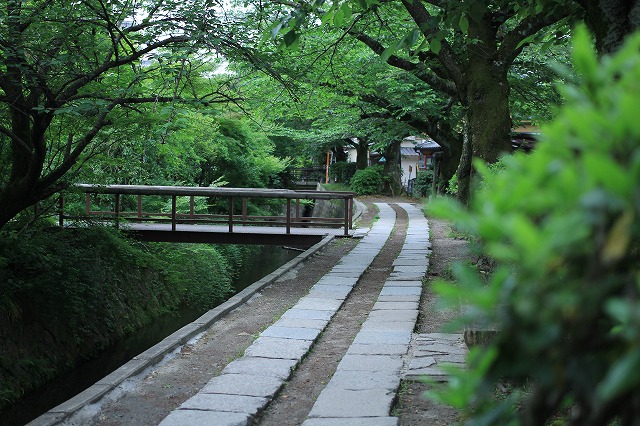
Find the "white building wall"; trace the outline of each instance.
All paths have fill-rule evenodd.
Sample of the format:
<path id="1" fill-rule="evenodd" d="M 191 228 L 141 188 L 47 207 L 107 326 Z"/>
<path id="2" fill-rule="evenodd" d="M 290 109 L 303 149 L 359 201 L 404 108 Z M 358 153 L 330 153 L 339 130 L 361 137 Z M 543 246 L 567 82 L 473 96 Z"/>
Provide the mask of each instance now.
<path id="1" fill-rule="evenodd" d="M 419 156 L 417 152 L 412 153 L 414 154 L 408 155 L 400 155 L 400 164 L 402 171 L 402 183 L 404 187 L 407 187 L 409 180 L 415 178 L 417 170 L 418 170 Z M 401 144 L 401 152 L 403 151 L 402 148 L 411 148 L 412 152 L 415 145 L 414 141 L 404 139 Z M 409 170 L 411 167 L 411 171 Z"/>

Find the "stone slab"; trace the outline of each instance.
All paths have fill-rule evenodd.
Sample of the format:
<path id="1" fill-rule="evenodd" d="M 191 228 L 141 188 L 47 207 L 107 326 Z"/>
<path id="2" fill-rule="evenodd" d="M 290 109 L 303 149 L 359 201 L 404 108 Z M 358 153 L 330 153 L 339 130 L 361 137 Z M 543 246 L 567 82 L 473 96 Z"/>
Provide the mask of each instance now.
<path id="1" fill-rule="evenodd" d="M 418 310 L 373 310 L 369 315 L 367 321 L 385 321 L 394 322 L 398 321 L 403 322 L 415 322 L 418 316 Z"/>
<path id="2" fill-rule="evenodd" d="M 393 281 L 409 281 L 422 280 L 426 274 L 426 270 L 425 273 L 411 272 L 392 272 L 386 282 Z"/>
<path id="3" fill-rule="evenodd" d="M 419 265 L 421 264 L 415 265 L 394 265 L 394 272 L 397 273 L 415 273 L 425 275 L 423 274 L 427 271 L 426 265 Z"/>
<path id="4" fill-rule="evenodd" d="M 301 319 L 324 320 L 328 321 L 331 319 L 335 312 L 331 311 L 312 309 L 305 309 L 291 308 L 282 315 L 282 318 Z"/>
<path id="5" fill-rule="evenodd" d="M 220 412 L 197 410 L 174 410 L 159 424 L 162 426 L 209 426 L 213 425 L 220 426 L 244 426 L 249 425 L 250 417 L 246 414 L 242 413 L 224 412 Z"/>
<path id="6" fill-rule="evenodd" d="M 336 388 L 327 387 L 322 391 L 308 416 L 310 418 L 326 417 L 333 418 L 376 417 L 384 417 L 389 415 L 396 392 L 382 389 L 362 390 L 353 391 Z M 346 421 L 342 424 L 348 424 Z"/>
<path id="7" fill-rule="evenodd" d="M 387 280 L 384 285 L 384 287 L 411 287 L 422 288 L 423 285 L 421 280 Z"/>
<path id="8" fill-rule="evenodd" d="M 382 344 L 378 343 L 370 344 L 362 344 L 354 343 L 350 345 L 347 351 L 347 354 L 372 355 L 393 355 L 404 356 L 407 352 L 407 346 L 399 344 Z"/>
<path id="9" fill-rule="evenodd" d="M 381 289 L 380 296 L 420 296 L 421 292 L 421 288 L 411 287 L 394 287 L 386 286 Z"/>
<path id="10" fill-rule="evenodd" d="M 405 309 L 413 310 L 417 310 L 419 307 L 419 300 L 411 300 L 413 301 L 395 302 L 377 301 L 374 305 L 372 309 L 373 311 L 382 310 L 407 310 Z"/>
<path id="11" fill-rule="evenodd" d="M 327 311 L 335 312 L 339 309 L 342 304 L 342 301 L 327 298 L 323 298 L 311 297 L 305 296 L 296 303 L 292 309 L 322 310 Z"/>
<path id="12" fill-rule="evenodd" d="M 402 357 L 391 355 L 369 355 L 347 354 L 342 359 L 337 368 L 337 371 L 349 371 L 382 372 L 399 373 L 399 372 L 403 365 Z"/>
<path id="13" fill-rule="evenodd" d="M 321 278 L 316 282 L 315 286 L 320 285 L 344 286 L 349 287 L 353 287 L 357 283 L 357 279 L 353 278 L 345 277 L 334 274 L 328 273 Z"/>
<path id="14" fill-rule="evenodd" d="M 277 337 L 258 337 L 245 351 L 244 355 L 250 357 L 258 357 L 280 359 L 284 359 L 301 360 L 309 351 L 313 342 L 309 340 L 290 339 Z"/>
<path id="15" fill-rule="evenodd" d="M 292 369 L 298 364 L 299 360 L 275 359 L 255 357 L 245 357 L 230 362 L 223 370 L 221 374 L 245 374 L 263 376 L 274 376 L 286 381 L 291 375 Z"/>
<path id="16" fill-rule="evenodd" d="M 323 330 L 325 328 L 329 321 L 328 319 L 307 319 L 282 317 L 272 325 L 282 327 L 290 327 L 307 328 L 319 330 Z"/>
<path id="17" fill-rule="evenodd" d="M 361 330 L 364 331 L 371 331 L 394 332 L 403 332 L 410 333 L 414 330 L 415 326 L 415 321 L 407 321 L 403 322 L 399 321 L 392 322 L 372 320 L 373 321 L 367 321 L 362 325 Z"/>
<path id="18" fill-rule="evenodd" d="M 273 325 L 263 331 L 260 335 L 260 337 L 275 337 L 288 339 L 303 340 L 313 341 L 317 338 L 320 333 L 320 329 L 316 329 L 297 327 L 284 327 Z"/>
<path id="19" fill-rule="evenodd" d="M 319 285 L 317 284 L 312 287 L 308 293 L 309 297 L 316 297 L 323 298 L 327 297 L 342 300 L 346 299 L 352 290 L 353 287 L 349 286 L 337 285 Z"/>
<path id="20" fill-rule="evenodd" d="M 384 389 L 395 392 L 399 386 L 400 380 L 400 376 L 395 373 L 375 371 L 357 371 L 339 370 L 334 374 L 327 387 L 336 387 L 340 389 L 349 390 Z"/>
<path id="21" fill-rule="evenodd" d="M 391 344 L 408 345 L 411 339 L 411 332 L 395 332 L 387 331 L 365 330 L 361 330 L 354 339 L 353 344 Z"/>
<path id="22" fill-rule="evenodd" d="M 268 402 L 268 398 L 240 395 L 212 394 L 198 393 L 181 404 L 180 409 L 216 411 L 227 412 L 244 413 L 250 416 L 256 415 Z"/>
<path id="23" fill-rule="evenodd" d="M 463 355 L 467 352 L 466 348 L 455 346 L 457 345 L 450 345 L 442 343 L 434 343 L 426 345 L 420 345 L 419 347 L 421 351 L 428 351 L 435 354 L 459 354 Z"/>
<path id="24" fill-rule="evenodd" d="M 421 369 L 437 365 L 437 362 L 435 358 L 431 356 L 424 357 L 412 357 L 409 362 L 409 370 L 416 369 Z"/>
<path id="25" fill-rule="evenodd" d="M 301 426 L 380 426 L 398 426 L 399 419 L 395 417 L 362 417 L 358 418 L 350 418 L 347 420 L 343 418 L 338 419 L 336 418 L 318 418 L 308 419 L 303 422 Z"/>
<path id="26" fill-rule="evenodd" d="M 276 376 L 262 376 L 243 374 L 223 374 L 212 379 L 201 389 L 200 393 L 212 393 L 232 395 L 240 395 L 258 397 L 271 397 L 276 394 L 285 382 Z"/>
<path id="27" fill-rule="evenodd" d="M 385 295 L 381 295 L 377 298 L 378 302 L 419 302 L 421 294 L 403 295 L 397 295 L 399 294 L 391 295 L 393 294 Z"/>

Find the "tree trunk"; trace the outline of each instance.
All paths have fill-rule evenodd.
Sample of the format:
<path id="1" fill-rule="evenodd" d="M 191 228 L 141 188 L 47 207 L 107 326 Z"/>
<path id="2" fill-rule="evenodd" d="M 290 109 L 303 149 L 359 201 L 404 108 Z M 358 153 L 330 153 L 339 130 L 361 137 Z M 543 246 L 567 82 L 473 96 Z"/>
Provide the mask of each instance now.
<path id="1" fill-rule="evenodd" d="M 512 125 L 509 106 L 509 85 L 507 79 L 507 69 L 501 64 L 495 64 L 488 58 L 477 55 L 473 55 L 469 62 L 469 67 L 466 73 L 467 81 L 465 99 L 468 122 L 468 130 L 472 148 L 473 157 L 477 157 L 489 163 L 495 163 L 501 154 L 512 151 L 510 135 Z"/>
<path id="2" fill-rule="evenodd" d="M 356 164 L 356 170 L 362 170 L 368 167 L 368 161 L 369 147 L 367 141 L 359 138 L 359 142 L 356 146 L 357 153 Z"/>
<path id="3" fill-rule="evenodd" d="M 596 47 L 599 53 L 604 54 L 608 54 L 616 51 L 622 44 L 625 37 L 640 28 L 640 0 L 586 0 L 581 3 L 587 12 L 586 21 L 589 27 L 594 34 L 596 39 Z"/>
<path id="4" fill-rule="evenodd" d="M 459 141 L 455 141 L 455 143 L 450 143 L 448 149 L 443 148 L 442 155 L 440 158 L 440 172 L 438 186 L 438 191 L 443 192 L 448 187 L 448 183 L 450 180 L 456 173 L 460 164 L 463 147 Z"/>
<path id="5" fill-rule="evenodd" d="M 458 179 L 458 188 L 457 199 L 464 205 L 468 205 L 470 198 L 471 189 L 472 155 L 472 141 L 469 136 L 467 118 L 464 119 L 463 143 L 462 152 L 457 173 Z"/>
<path id="6" fill-rule="evenodd" d="M 383 172 L 385 179 L 383 186 L 383 193 L 392 195 L 393 196 L 400 193 L 402 187 L 401 180 L 401 171 L 399 163 L 399 150 L 401 142 L 402 141 L 398 140 L 391 143 L 385 147 L 383 154 L 386 160 L 383 167 Z"/>

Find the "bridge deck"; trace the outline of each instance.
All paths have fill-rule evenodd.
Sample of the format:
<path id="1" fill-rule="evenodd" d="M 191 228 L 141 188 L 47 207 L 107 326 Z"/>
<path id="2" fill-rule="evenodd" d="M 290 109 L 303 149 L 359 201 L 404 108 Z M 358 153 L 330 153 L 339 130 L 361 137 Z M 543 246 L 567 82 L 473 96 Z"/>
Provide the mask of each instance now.
<path id="1" fill-rule="evenodd" d="M 301 228 L 291 228 L 288 234 L 284 227 L 251 226 L 234 225 L 233 232 L 229 232 L 228 226 L 222 225 L 190 224 L 177 224 L 174 231 L 170 223 L 124 223 L 119 226 L 122 230 L 140 240 L 162 242 L 213 243 L 259 244 L 270 244 L 279 245 L 283 244 L 308 247 L 318 242 L 326 236 L 345 236 L 344 230 L 340 228 L 321 228 L 317 227 Z M 347 236 L 353 236 L 354 230 L 350 229 Z"/>

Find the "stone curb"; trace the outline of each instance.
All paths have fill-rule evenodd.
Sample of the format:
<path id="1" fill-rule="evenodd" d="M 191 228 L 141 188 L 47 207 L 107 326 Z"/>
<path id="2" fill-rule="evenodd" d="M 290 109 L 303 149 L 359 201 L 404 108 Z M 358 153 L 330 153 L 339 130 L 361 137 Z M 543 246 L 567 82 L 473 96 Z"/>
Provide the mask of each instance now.
<path id="1" fill-rule="evenodd" d="M 321 241 L 271 273 L 260 279 L 233 296 L 223 303 L 207 312 L 193 322 L 184 326 L 158 343 L 137 356 L 87 389 L 52 409 L 30 422 L 27 426 L 41 426 L 58 424 L 68 419 L 78 411 L 88 405 L 94 404 L 126 380 L 142 373 L 147 369 L 156 365 L 166 356 L 198 335 L 204 332 L 216 321 L 244 303 L 262 289 L 312 256 L 334 239 L 334 236 L 327 236 Z"/>

